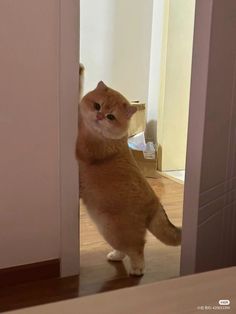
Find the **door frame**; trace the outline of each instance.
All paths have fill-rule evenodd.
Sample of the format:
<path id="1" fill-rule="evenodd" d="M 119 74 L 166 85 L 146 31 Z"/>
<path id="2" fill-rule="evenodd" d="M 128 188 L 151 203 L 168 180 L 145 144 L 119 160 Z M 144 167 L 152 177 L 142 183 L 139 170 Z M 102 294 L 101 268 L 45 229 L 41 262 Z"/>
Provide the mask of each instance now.
<path id="1" fill-rule="evenodd" d="M 77 117 L 78 115 L 79 87 L 79 8 L 80 0 L 59 0 L 59 10 L 58 14 L 59 32 L 59 76 L 58 80 L 59 100 L 59 126 L 60 132 L 59 136 L 60 156 L 60 200 L 61 222 L 60 260 L 62 277 L 79 274 L 79 236 L 78 201 L 79 199 L 78 194 L 79 190 L 78 183 L 78 167 L 75 156 L 75 148 L 78 126 Z"/>
<path id="2" fill-rule="evenodd" d="M 187 141 L 186 172 L 183 213 L 183 228 L 181 254 L 180 276 L 195 273 L 196 257 L 198 216 L 200 183 L 201 176 L 200 172 L 203 148 L 204 126 L 208 78 L 208 68 L 210 49 L 211 31 L 212 15 L 214 0 L 197 0 L 195 8 L 194 34 L 190 97 L 189 120 L 188 126 Z M 61 53 L 62 51 L 61 66 L 63 70 L 68 64 L 70 68 L 77 62 L 72 62 L 67 59 L 66 43 L 69 41 L 70 47 L 75 47 L 76 39 L 69 33 L 80 36 L 75 29 L 75 18 L 71 18 L 72 23 L 69 23 L 70 27 L 65 23 L 61 30 Z M 62 237 L 64 240 L 68 239 L 75 240 L 75 229 L 71 228 L 67 230 L 69 223 L 73 221 L 72 216 L 68 220 L 68 209 L 62 206 L 62 215 L 65 219 L 62 228 Z M 61 0 L 62 6 L 61 25 L 66 21 L 69 16 L 74 17 L 75 4 L 79 5 L 79 0 L 70 0 L 70 5 L 66 3 L 69 0 Z M 62 150 L 69 146 L 66 140 L 70 136 L 65 132 L 64 137 L 61 137 L 62 141 Z M 63 123 L 64 118 L 63 113 L 66 109 L 62 104 L 61 117 Z M 62 265 L 62 274 L 67 273 L 68 267 L 64 264 L 64 271 Z M 61 85 L 68 80 L 61 75 Z M 66 253 L 66 245 L 67 241 L 63 241 L 62 247 Z M 74 74 L 75 82 L 79 78 L 73 70 L 70 72 Z M 61 132 L 66 129 L 66 121 L 62 125 Z M 67 181 L 66 176 L 66 169 L 64 169 L 64 177 L 62 181 Z M 71 265 L 72 274 L 76 268 L 72 262 Z M 63 254 L 64 262 L 65 262 L 69 255 Z M 71 133 L 74 137 L 74 128 L 71 128 Z M 78 256 L 74 256 L 74 262 Z M 64 195 L 65 199 L 68 195 Z M 194 231 L 191 227 L 194 226 Z"/>
<path id="3" fill-rule="evenodd" d="M 191 81 L 190 100 L 187 144 L 186 167 L 183 213 L 183 222 L 180 271 L 180 275 L 195 274 L 197 241 L 197 234 L 199 203 L 200 186 L 201 172 L 200 173 L 202 159 L 206 103 L 208 79 L 208 70 L 210 50 L 211 31 L 213 4 L 213 0 L 196 0 L 194 32 L 192 70 Z"/>

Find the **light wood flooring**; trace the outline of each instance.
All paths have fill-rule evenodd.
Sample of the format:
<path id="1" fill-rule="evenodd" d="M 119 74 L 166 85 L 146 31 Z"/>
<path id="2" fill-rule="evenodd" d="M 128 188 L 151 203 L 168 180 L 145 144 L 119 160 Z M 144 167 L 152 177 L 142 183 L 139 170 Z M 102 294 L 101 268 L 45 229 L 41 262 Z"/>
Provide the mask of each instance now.
<path id="1" fill-rule="evenodd" d="M 150 234 L 148 234 L 145 252 L 146 262 L 146 271 L 143 277 L 136 278 L 128 275 L 128 264 L 126 259 L 124 262 L 110 263 L 106 260 L 106 254 L 109 252 L 110 248 L 97 231 L 95 227 L 88 217 L 85 209 L 81 207 L 80 221 L 81 223 L 80 237 L 81 243 L 81 271 L 80 276 L 74 276 L 69 278 L 44 280 L 14 286 L 10 286 L 0 290 L 0 312 L 4 312 L 8 310 L 26 307 L 34 305 L 58 301 L 59 300 L 92 294 L 131 286 L 144 284 L 179 276 L 180 247 L 168 247 L 162 244 Z M 181 225 L 182 219 L 183 189 L 183 185 L 164 177 L 157 175 L 156 179 L 147 179 L 159 196 L 171 221 L 177 225 Z"/>

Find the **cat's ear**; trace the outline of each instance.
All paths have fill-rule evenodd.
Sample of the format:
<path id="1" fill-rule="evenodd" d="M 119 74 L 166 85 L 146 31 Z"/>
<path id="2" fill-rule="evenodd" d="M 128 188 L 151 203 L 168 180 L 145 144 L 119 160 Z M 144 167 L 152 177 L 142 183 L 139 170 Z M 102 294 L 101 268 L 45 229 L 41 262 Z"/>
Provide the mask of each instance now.
<path id="1" fill-rule="evenodd" d="M 103 81 L 100 81 L 97 86 L 96 89 L 106 91 L 108 88 Z"/>
<path id="2" fill-rule="evenodd" d="M 137 110 L 136 106 L 132 106 L 134 105 L 130 106 L 126 109 L 126 114 L 128 119 L 130 119 L 132 116 Z"/>

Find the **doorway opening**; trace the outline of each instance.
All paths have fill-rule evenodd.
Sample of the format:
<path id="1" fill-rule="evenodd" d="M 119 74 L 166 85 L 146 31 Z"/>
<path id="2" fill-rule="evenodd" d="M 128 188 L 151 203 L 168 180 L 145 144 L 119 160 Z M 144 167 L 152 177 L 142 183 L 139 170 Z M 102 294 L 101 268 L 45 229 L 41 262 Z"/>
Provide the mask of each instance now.
<path id="1" fill-rule="evenodd" d="M 80 30 L 80 59 L 85 67 L 85 80 L 84 93 L 94 89 L 99 81 L 103 80 L 106 84 L 124 94 L 130 101 L 134 101 L 138 109 L 131 123 L 129 134 L 129 145 L 141 170 L 156 193 L 161 200 L 170 219 L 174 224 L 180 226 L 182 221 L 185 161 L 187 137 L 188 111 L 190 87 L 195 0 L 181 0 L 177 3 L 173 0 L 142 0 L 138 1 L 114 0 L 102 0 L 98 2 L 91 0 L 80 0 L 81 19 Z M 180 260 L 180 247 L 167 247 L 161 243 L 148 232 L 145 250 L 146 269 L 144 277 L 139 278 L 133 278 L 128 275 L 128 264 L 126 260 L 122 263 L 107 263 L 106 256 L 110 249 L 87 214 L 85 207 L 81 203 L 80 210 L 80 295 L 86 295 L 109 290 L 171 278 L 179 276 Z M 150 154 L 154 148 L 153 159 L 146 159 L 147 145 L 149 141 Z"/>

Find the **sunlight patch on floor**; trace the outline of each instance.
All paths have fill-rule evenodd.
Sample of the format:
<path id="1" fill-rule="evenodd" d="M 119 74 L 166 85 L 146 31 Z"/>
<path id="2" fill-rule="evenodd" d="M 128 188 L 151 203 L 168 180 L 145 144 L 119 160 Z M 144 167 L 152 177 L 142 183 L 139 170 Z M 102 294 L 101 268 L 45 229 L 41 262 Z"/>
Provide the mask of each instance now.
<path id="1" fill-rule="evenodd" d="M 171 177 L 178 180 L 182 181 L 184 184 L 185 178 L 185 170 L 180 170 L 178 171 L 167 171 L 162 173 L 166 174 L 169 177 Z"/>

